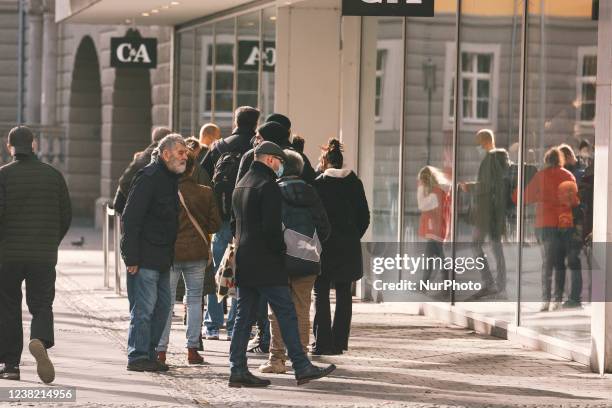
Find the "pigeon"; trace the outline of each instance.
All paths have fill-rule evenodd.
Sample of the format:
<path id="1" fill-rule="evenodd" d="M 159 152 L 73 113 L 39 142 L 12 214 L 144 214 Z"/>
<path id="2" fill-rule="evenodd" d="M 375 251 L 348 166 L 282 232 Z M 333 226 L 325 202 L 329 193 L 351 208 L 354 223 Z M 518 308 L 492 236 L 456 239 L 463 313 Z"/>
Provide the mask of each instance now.
<path id="1" fill-rule="evenodd" d="M 85 238 L 82 236 L 81 236 L 79 241 L 72 241 L 71 244 L 72 246 L 77 247 L 83 247 L 83 246 L 85 242 Z"/>

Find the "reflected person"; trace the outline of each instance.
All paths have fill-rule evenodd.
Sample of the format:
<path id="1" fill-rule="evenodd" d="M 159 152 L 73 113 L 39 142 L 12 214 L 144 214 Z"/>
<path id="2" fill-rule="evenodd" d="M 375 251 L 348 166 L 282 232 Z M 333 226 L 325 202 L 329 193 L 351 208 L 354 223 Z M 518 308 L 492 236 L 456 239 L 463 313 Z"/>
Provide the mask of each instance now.
<path id="1" fill-rule="evenodd" d="M 506 264 L 501 241 L 506 232 L 506 220 L 508 205 L 510 201 L 510 192 L 508 179 L 509 171 L 509 156 L 507 150 L 496 148 L 494 131 L 487 129 L 482 129 L 476 133 L 477 148 L 482 159 L 475 182 L 460 183 L 459 185 L 464 192 L 469 192 L 474 195 L 475 207 L 470 215 L 470 220 L 474 227 L 472 240 L 472 244 L 475 257 L 484 259 L 484 267 L 481 271 L 482 288 L 471 297 L 475 299 L 496 294 L 501 298 L 505 298 L 506 278 Z M 488 236 L 497 265 L 497 280 L 495 280 L 491 272 L 489 263 L 483 251 L 483 245 Z"/>

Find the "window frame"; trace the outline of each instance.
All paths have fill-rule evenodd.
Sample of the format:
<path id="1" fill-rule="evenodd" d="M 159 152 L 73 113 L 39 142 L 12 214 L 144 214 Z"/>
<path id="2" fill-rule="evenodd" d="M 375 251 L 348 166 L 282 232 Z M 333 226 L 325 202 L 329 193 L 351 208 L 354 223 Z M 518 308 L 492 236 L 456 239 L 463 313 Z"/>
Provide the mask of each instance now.
<path id="1" fill-rule="evenodd" d="M 385 92 L 384 88 L 385 84 L 385 68 L 386 68 L 389 50 L 386 48 L 377 48 L 376 53 L 376 61 L 375 78 L 377 82 L 377 86 L 375 91 L 375 122 L 381 122 L 382 120 L 381 113 L 383 109 L 383 103 Z M 380 70 L 378 66 L 379 59 L 379 54 L 381 59 L 381 65 Z M 378 82 L 380 79 L 380 87 L 378 87 Z M 376 110 L 378 106 L 378 113 Z"/>
<path id="2" fill-rule="evenodd" d="M 461 119 L 460 125 L 461 129 L 474 131 L 486 126 L 493 130 L 497 130 L 497 118 L 499 103 L 499 73 L 501 46 L 499 43 L 461 43 L 461 53 L 484 54 L 492 55 L 492 68 L 489 74 L 472 73 L 469 78 L 476 81 L 480 78 L 489 77 L 489 116 L 487 119 L 467 118 L 463 118 L 463 88 L 462 84 L 465 77 L 462 71 L 461 80 L 456 82 L 461 87 L 459 93 L 461 101 L 458 105 L 458 112 Z M 453 112 L 450 108 L 450 104 L 453 99 L 454 95 L 451 98 L 452 87 L 455 71 L 456 58 L 455 56 L 456 42 L 446 42 L 445 63 L 444 95 L 443 118 L 443 130 L 452 130 L 454 122 Z M 474 93 L 477 95 L 477 83 L 475 83 Z M 477 98 L 473 102 L 477 108 Z"/>
<path id="3" fill-rule="evenodd" d="M 213 42 L 202 42 L 201 58 L 200 65 L 205 67 L 204 69 L 200 68 L 200 95 L 204 95 L 200 102 L 199 117 L 199 121 L 208 116 L 212 117 L 214 111 L 214 117 L 225 118 L 232 118 L 233 111 L 221 111 L 217 110 L 216 106 L 206 106 L 206 95 L 208 92 L 208 73 L 211 73 L 212 81 L 215 81 L 215 72 L 222 72 L 233 73 L 236 62 L 232 65 L 226 64 L 217 64 L 215 59 L 212 65 L 208 65 L 209 47 L 215 48 L 220 44 L 228 44 L 235 48 L 234 39 L 234 35 L 228 34 L 217 35 L 213 36 Z M 211 95 L 211 105 L 216 105 L 213 101 L 217 98 L 211 94 L 219 91 L 211 85 L 210 89 Z M 233 90 L 232 97 L 233 99 Z"/>
<path id="4" fill-rule="evenodd" d="M 597 58 L 597 46 L 579 46 L 577 50 L 577 64 L 576 87 L 576 98 L 575 102 L 576 110 L 576 124 L 580 127 L 591 128 L 595 128 L 596 116 L 597 114 L 595 109 L 593 120 L 582 120 L 582 102 L 583 98 L 582 85 L 587 84 L 593 84 L 596 90 L 597 75 L 593 76 L 584 76 L 583 73 L 584 63 L 585 57 L 593 57 Z M 593 101 L 596 107 L 596 95 Z"/>
<path id="5" fill-rule="evenodd" d="M 386 51 L 386 60 L 381 71 L 382 81 L 382 86 L 380 96 L 381 100 L 380 107 L 380 115 L 376 117 L 375 124 L 376 130 L 386 130 L 399 129 L 401 121 L 401 106 L 386 106 L 383 100 L 387 97 L 391 100 L 397 100 L 400 98 L 401 90 L 393 79 L 397 78 L 403 82 L 403 53 L 404 51 L 402 42 L 395 39 L 389 39 L 385 40 L 379 40 L 376 52 L 376 58 L 379 50 Z M 378 70 L 376 70 L 376 61 L 374 61 L 374 66 L 376 73 L 376 80 L 378 77 Z"/>

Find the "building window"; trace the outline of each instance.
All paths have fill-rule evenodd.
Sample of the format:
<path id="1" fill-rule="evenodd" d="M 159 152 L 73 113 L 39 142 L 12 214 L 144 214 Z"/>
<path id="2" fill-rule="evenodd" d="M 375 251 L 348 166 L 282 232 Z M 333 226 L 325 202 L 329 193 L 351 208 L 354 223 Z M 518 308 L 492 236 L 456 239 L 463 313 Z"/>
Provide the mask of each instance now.
<path id="1" fill-rule="evenodd" d="M 215 115 L 222 117 L 231 117 L 233 109 L 233 83 L 234 73 L 233 54 L 234 46 L 228 37 L 227 42 L 222 42 L 221 38 L 217 38 L 217 43 L 214 45 L 210 43 L 206 44 L 206 57 L 205 72 L 206 76 L 203 82 L 205 86 L 204 94 L 205 96 L 202 117 L 209 117 L 213 109 L 212 102 L 213 86 L 213 76 L 215 83 L 214 91 L 215 97 Z M 216 65 L 213 61 L 213 47 L 216 46 Z"/>
<path id="2" fill-rule="evenodd" d="M 380 122 L 381 120 L 381 116 L 384 88 L 384 71 L 386 64 L 387 54 L 387 50 L 383 49 L 377 49 L 376 68 L 376 85 L 375 108 L 375 121 Z"/>
<path id="3" fill-rule="evenodd" d="M 576 102 L 577 112 L 577 119 L 580 124 L 586 126 L 594 126 L 596 98 L 596 85 L 597 63 L 597 51 L 596 47 L 579 47 L 578 52 L 577 94 Z"/>
<path id="4" fill-rule="evenodd" d="M 463 43 L 461 46 L 462 50 L 461 61 L 461 96 L 458 108 L 462 119 L 462 124 L 486 125 L 494 125 L 496 121 L 497 103 L 497 89 L 500 46 L 495 44 L 483 44 Z M 447 43 L 445 86 L 445 127 L 449 127 L 454 122 L 455 68 L 455 43 Z"/>

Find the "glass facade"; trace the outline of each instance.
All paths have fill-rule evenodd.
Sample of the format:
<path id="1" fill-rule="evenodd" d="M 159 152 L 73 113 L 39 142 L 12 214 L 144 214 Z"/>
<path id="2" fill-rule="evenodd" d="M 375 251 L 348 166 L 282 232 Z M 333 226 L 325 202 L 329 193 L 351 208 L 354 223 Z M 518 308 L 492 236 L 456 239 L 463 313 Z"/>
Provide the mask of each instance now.
<path id="1" fill-rule="evenodd" d="M 224 137 L 229 135 L 233 129 L 232 117 L 233 111 L 239 106 L 247 105 L 261 108 L 263 116 L 274 111 L 274 75 L 276 60 L 276 7 L 268 7 L 224 19 L 217 20 L 180 30 L 176 36 L 177 61 L 175 87 L 175 96 L 176 100 L 175 119 L 177 130 L 184 135 L 196 135 L 203 124 L 210 122 L 216 123 L 221 129 Z"/>
<path id="2" fill-rule="evenodd" d="M 362 21 L 362 41 L 359 168 L 372 209 L 372 227 L 366 240 L 374 242 L 401 242 L 422 253 L 485 257 L 488 265 L 477 275 L 451 273 L 457 281 L 479 280 L 491 289 L 475 301 L 457 293 L 449 294 L 448 301 L 470 311 L 560 338 L 590 348 L 590 256 L 588 243 L 592 224 L 593 153 L 596 108 L 597 20 L 592 0 L 545 0 L 526 3 L 520 0 L 464 0 L 435 2 L 435 17 L 365 17 Z M 424 196 L 435 189 L 437 206 L 448 206 L 438 213 L 436 238 L 423 231 L 423 212 L 431 211 Z M 547 151 L 566 143 L 564 170 L 552 163 Z M 571 185 L 561 185 L 569 173 L 576 181 Z M 441 280 L 443 273 L 430 279 Z"/>

